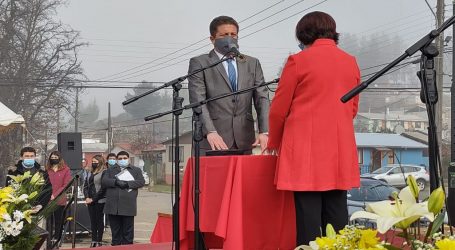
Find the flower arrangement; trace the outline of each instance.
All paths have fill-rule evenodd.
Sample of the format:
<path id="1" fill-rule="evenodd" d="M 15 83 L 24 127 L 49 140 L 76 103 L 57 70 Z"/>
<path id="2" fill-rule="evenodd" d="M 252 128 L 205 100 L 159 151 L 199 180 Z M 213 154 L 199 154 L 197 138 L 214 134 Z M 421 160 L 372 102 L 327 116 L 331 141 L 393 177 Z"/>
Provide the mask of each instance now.
<path id="1" fill-rule="evenodd" d="M 33 206 L 43 190 L 44 180 L 40 173 L 38 172 L 33 175 L 28 171 L 24 175 L 12 176 L 8 176 L 11 178 L 9 186 L 0 189 L 0 249 L 11 250 L 19 249 L 24 250 L 32 249 L 39 240 L 39 236 L 34 232 L 38 222 L 42 217 L 37 214 L 39 209 L 38 207 Z"/>
<path id="2" fill-rule="evenodd" d="M 418 201 L 419 193 L 419 189 L 415 180 L 411 175 L 407 180 L 408 186 L 401 190 L 399 194 L 393 194 L 393 200 L 376 202 L 368 204 L 365 211 L 357 211 L 351 216 L 350 220 L 363 219 L 367 219 L 376 221 L 377 229 L 370 229 L 357 225 L 348 225 L 337 234 L 331 225 L 327 225 L 325 236 L 316 238 L 309 246 L 300 246 L 295 249 L 311 250 L 318 249 L 330 250 L 353 249 L 363 249 L 367 250 L 382 249 L 395 250 L 400 249 L 423 250 L 439 249 L 444 250 L 455 249 L 455 237 L 442 235 L 439 231 L 443 224 L 444 214 L 442 211 L 444 205 L 445 197 L 442 187 L 434 190 L 427 201 L 423 202 Z M 396 246 L 386 240 L 381 240 L 378 233 L 385 234 L 394 227 L 402 232 L 396 235 L 403 238 L 402 245 Z M 428 228 L 421 228 L 420 220 L 424 218 L 430 222 Z"/>

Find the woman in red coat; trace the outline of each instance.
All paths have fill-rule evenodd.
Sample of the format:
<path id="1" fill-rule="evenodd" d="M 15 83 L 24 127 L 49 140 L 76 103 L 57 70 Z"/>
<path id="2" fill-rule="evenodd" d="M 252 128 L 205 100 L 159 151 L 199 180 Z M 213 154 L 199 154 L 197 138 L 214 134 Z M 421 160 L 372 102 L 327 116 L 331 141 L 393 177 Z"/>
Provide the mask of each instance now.
<path id="1" fill-rule="evenodd" d="M 69 168 L 65 163 L 59 151 L 53 151 L 50 155 L 47 162 L 46 166 L 46 170 L 49 176 L 50 181 L 52 185 L 52 192 L 51 201 L 57 198 L 71 180 L 71 172 Z M 67 202 L 66 194 L 62 194 L 57 201 L 57 207 L 51 216 L 51 220 L 53 231 L 49 233 L 51 233 L 55 240 L 60 238 L 63 228 L 62 228 L 64 221 L 64 216 L 63 212 Z"/>
<path id="2" fill-rule="evenodd" d="M 357 97 L 346 103 L 341 102 L 339 98 L 360 82 L 360 73 L 355 58 L 337 47 L 338 35 L 335 22 L 331 16 L 322 12 L 313 12 L 304 16 L 296 26 L 296 37 L 303 44 L 304 50 L 289 57 L 282 73 L 281 79 L 271 105 L 269 117 L 269 133 L 268 150 L 278 153 L 276 173 L 276 184 L 278 189 L 294 191 L 297 222 L 297 245 L 307 244 L 322 232 L 328 222 L 338 231 L 348 223 L 348 218 L 346 190 L 359 186 L 360 182 L 357 152 L 354 133 L 353 120 L 357 113 L 358 101 Z"/>

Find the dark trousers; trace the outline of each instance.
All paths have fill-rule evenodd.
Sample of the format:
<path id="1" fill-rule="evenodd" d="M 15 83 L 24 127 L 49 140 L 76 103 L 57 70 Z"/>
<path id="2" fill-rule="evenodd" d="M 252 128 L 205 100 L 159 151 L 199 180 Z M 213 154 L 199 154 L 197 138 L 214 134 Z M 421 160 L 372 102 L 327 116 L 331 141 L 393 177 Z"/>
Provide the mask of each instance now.
<path id="1" fill-rule="evenodd" d="M 57 239 L 61 236 L 63 229 L 63 227 L 62 229 L 64 219 L 63 217 L 64 207 L 66 206 L 62 206 L 58 205 L 54 212 L 52 213 L 51 217 L 52 237 L 53 239 Z"/>
<path id="2" fill-rule="evenodd" d="M 133 244 L 134 234 L 134 216 L 130 216 L 112 215 L 110 213 L 109 217 L 110 225 L 112 233 L 112 244 L 113 246 L 118 245 L 122 245 Z"/>
<path id="3" fill-rule="evenodd" d="M 92 241 L 95 242 L 102 242 L 103 233 L 104 229 L 104 215 L 103 211 L 104 207 L 104 203 L 96 203 L 98 202 L 88 205 L 88 210 L 90 218 L 91 227 L 92 235 Z"/>
<path id="4" fill-rule="evenodd" d="M 347 195 L 347 191 L 341 190 L 329 190 L 331 191 L 312 192 L 308 191 L 294 192 L 296 215 L 297 241 L 297 246 L 305 244 L 306 246 L 311 241 L 315 240 L 319 236 L 325 236 L 325 229 L 327 224 L 331 224 L 337 232 L 345 227 L 348 223 Z"/>

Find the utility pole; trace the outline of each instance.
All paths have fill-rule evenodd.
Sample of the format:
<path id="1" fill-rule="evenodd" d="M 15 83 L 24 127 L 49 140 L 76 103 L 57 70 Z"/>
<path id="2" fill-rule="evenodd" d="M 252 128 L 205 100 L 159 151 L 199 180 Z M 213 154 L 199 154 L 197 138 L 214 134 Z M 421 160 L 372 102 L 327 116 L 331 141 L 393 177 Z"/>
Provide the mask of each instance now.
<path id="1" fill-rule="evenodd" d="M 455 25 L 452 25 L 452 71 L 451 101 L 451 148 L 450 165 L 448 169 L 448 174 L 447 178 L 448 182 L 447 201 L 447 211 L 449 222 L 450 228 L 452 231 L 452 226 L 455 226 L 455 181 L 455 53 L 453 50 L 455 47 Z M 455 7 L 455 0 L 452 1 L 452 6 Z M 455 15 L 455 8 L 453 8 L 453 15 Z"/>
<path id="2" fill-rule="evenodd" d="M 111 113 L 111 106 L 109 101 L 108 103 L 108 129 L 107 133 L 108 133 L 107 139 L 108 149 L 108 153 L 111 153 L 112 147 L 112 142 L 111 144 L 112 138 L 112 130 Z"/>
<path id="3" fill-rule="evenodd" d="M 442 146 L 442 131 L 443 125 L 442 127 L 443 99 L 443 66 L 444 44 L 444 35 L 442 32 L 435 40 L 437 47 L 439 51 L 439 55 L 435 59 L 436 65 L 436 75 L 437 89 L 439 92 L 438 97 L 438 101 L 436 104 L 436 113 L 435 120 L 437 128 L 436 130 L 437 134 L 437 140 Z M 440 27 L 444 20 L 444 0 L 437 0 L 436 13 L 437 18 L 436 23 L 436 28 Z"/>
<path id="4" fill-rule="evenodd" d="M 61 127 L 60 122 L 60 108 L 61 107 L 57 108 L 57 134 L 61 133 L 60 132 L 60 125 Z"/>
<path id="5" fill-rule="evenodd" d="M 76 87 L 76 100 L 75 113 L 74 117 L 75 121 L 75 132 L 78 132 L 78 119 L 79 113 L 78 115 L 79 111 L 79 89 L 80 88 Z"/>

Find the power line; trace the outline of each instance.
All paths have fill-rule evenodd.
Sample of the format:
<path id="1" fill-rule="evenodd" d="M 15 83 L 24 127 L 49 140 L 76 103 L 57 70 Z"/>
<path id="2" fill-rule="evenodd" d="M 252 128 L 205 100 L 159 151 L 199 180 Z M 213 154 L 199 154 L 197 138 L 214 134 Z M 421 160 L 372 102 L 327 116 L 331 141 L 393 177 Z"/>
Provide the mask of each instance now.
<path id="1" fill-rule="evenodd" d="M 126 78 L 122 78 L 122 80 L 126 80 L 137 77 L 152 73 L 181 63 L 186 62 L 192 57 L 186 58 L 177 62 L 167 65 L 161 67 L 157 69 L 152 70 L 148 70 L 151 69 L 163 65 L 163 64 L 174 60 L 180 58 L 185 55 L 191 54 L 191 53 L 206 47 L 208 45 L 205 45 L 200 47 L 173 58 L 168 60 L 164 62 L 159 63 L 138 71 L 136 73 L 144 71 L 147 70 L 146 72 L 137 75 L 129 76 L 130 75 L 135 74 L 135 73 L 135 72 L 127 74 L 122 77 L 130 76 Z M 304 12 L 321 4 L 329 0 L 324 0 L 292 15 L 280 20 L 248 34 L 239 38 L 239 40 L 243 39 L 275 25 Z"/>
<path id="2" fill-rule="evenodd" d="M 153 63 L 157 61 L 178 53 L 179 52 L 191 47 L 204 41 L 206 41 L 207 37 L 204 37 L 196 42 L 192 43 L 189 45 L 177 50 L 167 54 L 163 56 L 146 63 L 140 65 L 114 74 L 108 75 L 109 76 L 99 78 L 98 80 L 105 78 L 112 78 L 113 76 L 117 76 L 124 73 L 129 72 Z M 249 17 L 243 20 L 248 20 L 249 18 L 254 16 L 265 11 L 274 6 L 284 1 L 280 0 L 279 2 L 273 4 L 269 7 L 259 11 L 260 12 L 255 13 Z M 131 75 L 129 74 L 128 74 L 126 75 Z"/>

